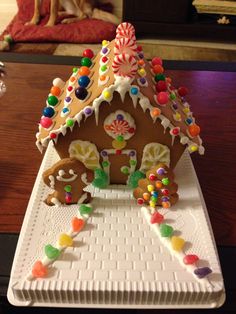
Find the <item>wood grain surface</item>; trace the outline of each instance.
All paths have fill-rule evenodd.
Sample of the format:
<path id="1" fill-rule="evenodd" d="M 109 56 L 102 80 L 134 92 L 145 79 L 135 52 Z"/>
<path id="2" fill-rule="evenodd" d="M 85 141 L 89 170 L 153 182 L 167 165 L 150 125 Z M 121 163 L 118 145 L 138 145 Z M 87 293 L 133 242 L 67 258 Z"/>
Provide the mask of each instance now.
<path id="1" fill-rule="evenodd" d="M 236 175 L 236 90 L 236 73 L 232 72 L 188 71 L 166 71 L 173 80 L 175 86 L 187 86 L 189 90 L 188 100 L 194 113 L 197 122 L 201 127 L 201 133 L 206 151 L 204 157 L 197 154 L 192 155 L 193 162 L 198 176 L 209 214 L 216 240 L 218 245 L 236 245 L 236 195 L 235 191 Z M 66 80 L 72 72 L 72 66 L 35 64 L 5 63 L 8 76 L 4 79 L 7 86 L 7 92 L 0 100 L 0 194 L 0 232 L 7 233 L 19 233 L 34 183 L 42 160 L 42 156 L 35 145 L 35 135 L 38 129 L 37 124 L 39 122 L 52 81 L 56 76 Z"/>

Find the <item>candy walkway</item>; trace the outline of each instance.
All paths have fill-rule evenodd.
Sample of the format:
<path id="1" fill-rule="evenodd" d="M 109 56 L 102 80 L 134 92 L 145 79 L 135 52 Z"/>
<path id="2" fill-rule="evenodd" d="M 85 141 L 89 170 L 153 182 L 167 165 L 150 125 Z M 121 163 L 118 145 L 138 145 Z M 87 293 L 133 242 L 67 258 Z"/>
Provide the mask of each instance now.
<path id="1" fill-rule="evenodd" d="M 76 215 L 78 207 L 74 205 L 67 207 L 48 207 L 42 202 L 49 190 L 42 184 L 41 173 L 56 161 L 58 157 L 50 145 L 46 153 L 34 187 L 21 233 L 14 261 L 8 293 L 8 298 L 13 305 L 38 306 L 101 307 L 148 308 L 196 308 L 203 307 L 208 308 L 220 306 L 224 299 L 224 285 L 211 228 L 191 160 L 187 153 L 183 156 L 176 170 L 176 181 L 179 185 L 180 202 L 169 210 L 161 210 L 166 220 L 186 241 L 186 253 L 195 253 L 202 259 L 198 266 L 209 266 L 214 272 L 208 276 L 209 281 L 198 282 L 192 274 L 186 271 L 179 262 L 161 242 L 147 223 L 130 190 L 122 186 L 113 186 L 105 190 L 99 190 L 89 186 L 94 196 L 93 205 L 94 209 L 84 229 L 74 240 L 74 247 L 68 248 L 62 254 L 52 265 L 47 278 L 30 281 L 26 279 L 34 262 L 44 256 L 44 246 L 49 243 L 54 244 L 60 233 L 67 230 L 72 217 Z"/>

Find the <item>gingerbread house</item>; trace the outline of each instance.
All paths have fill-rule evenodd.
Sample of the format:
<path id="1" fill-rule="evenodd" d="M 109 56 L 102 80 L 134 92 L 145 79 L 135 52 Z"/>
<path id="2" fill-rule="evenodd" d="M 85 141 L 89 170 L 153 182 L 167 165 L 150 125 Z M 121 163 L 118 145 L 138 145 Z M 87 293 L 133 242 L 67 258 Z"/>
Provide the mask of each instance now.
<path id="1" fill-rule="evenodd" d="M 187 91 L 185 87 L 174 88 L 170 78 L 165 75 L 161 58 L 156 57 L 149 61 L 145 60 L 141 45 L 137 47 L 134 27 L 128 23 L 122 23 L 117 27 L 115 39 L 111 42 L 104 40 L 100 52 L 95 56 L 89 48 L 84 51 L 80 67 L 74 68 L 69 80 L 65 82 L 58 78 L 54 80 L 40 121 L 36 144 L 41 151 L 52 141 L 61 159 L 74 157 L 81 161 L 87 168 L 95 171 L 94 186 L 103 187 L 109 184 L 128 184 L 133 188 L 137 186 L 138 179 L 142 178 L 150 168 L 161 162 L 173 169 L 186 148 L 192 153 L 196 151 L 204 155 L 204 148 L 199 134 L 201 130 L 196 123 L 186 98 Z"/>

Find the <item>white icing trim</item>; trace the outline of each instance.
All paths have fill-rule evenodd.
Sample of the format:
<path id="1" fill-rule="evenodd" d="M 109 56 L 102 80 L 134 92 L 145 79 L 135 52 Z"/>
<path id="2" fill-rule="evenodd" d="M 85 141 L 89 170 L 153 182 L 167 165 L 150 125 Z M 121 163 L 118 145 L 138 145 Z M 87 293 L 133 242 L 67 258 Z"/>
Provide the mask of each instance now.
<path id="1" fill-rule="evenodd" d="M 56 179 L 59 181 L 64 182 L 71 182 L 75 180 L 77 180 L 75 179 L 79 176 L 78 175 L 74 173 L 73 169 L 70 169 L 69 172 L 69 174 L 73 175 L 69 178 L 65 178 L 62 176 L 66 173 L 65 172 L 64 170 L 59 170 L 58 175 L 57 177 L 56 175 Z"/>
<path id="2" fill-rule="evenodd" d="M 50 182 L 50 186 L 53 190 L 55 186 L 55 180 L 54 176 L 50 175 L 49 178 Z"/>
<path id="3" fill-rule="evenodd" d="M 58 199 L 54 197 L 54 198 L 51 199 L 51 201 L 54 205 L 59 206 L 63 205 L 62 204 Z"/>
<path id="4" fill-rule="evenodd" d="M 87 179 L 87 173 L 85 172 L 86 173 L 82 173 L 81 176 L 81 180 L 84 184 L 88 185 L 92 182 L 88 182 Z"/>
<path id="5" fill-rule="evenodd" d="M 91 107 L 94 109 L 96 124 L 98 124 L 99 114 L 99 107 L 103 101 L 110 102 L 112 101 L 114 90 L 121 94 L 120 95 L 123 102 L 124 100 L 125 94 L 129 91 L 132 86 L 132 81 L 133 83 L 134 78 L 115 76 L 115 82 L 104 90 L 111 92 L 111 96 L 109 99 L 105 99 L 102 93 L 98 98 L 94 99 Z M 143 110 L 144 111 L 148 110 L 150 111 L 156 108 L 150 103 L 149 99 L 140 92 L 139 93 L 139 103 Z M 173 128 L 175 127 L 167 118 L 160 114 L 157 118 L 150 115 L 151 118 L 156 121 L 157 119 L 161 120 L 161 124 L 163 125 L 165 129 L 168 127 Z M 57 134 L 60 133 L 66 134 L 67 125 L 64 125 L 52 132 Z M 78 123 L 81 121 L 84 115 L 83 110 L 81 110 L 74 118 Z M 50 139 L 49 135 L 41 141 L 42 146 L 46 147 Z M 181 131 L 179 135 L 180 137 L 180 142 L 183 137 L 187 137 Z M 187 146 L 192 144 L 198 146 L 197 144 L 189 140 Z M 201 148 L 201 152 L 203 152 L 203 148 Z"/>

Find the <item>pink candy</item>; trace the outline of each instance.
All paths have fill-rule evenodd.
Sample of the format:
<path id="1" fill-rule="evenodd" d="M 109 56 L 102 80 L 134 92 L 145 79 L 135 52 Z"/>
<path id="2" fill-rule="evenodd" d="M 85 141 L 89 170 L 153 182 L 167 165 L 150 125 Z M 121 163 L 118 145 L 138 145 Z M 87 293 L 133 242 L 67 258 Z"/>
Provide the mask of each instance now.
<path id="1" fill-rule="evenodd" d="M 47 117 L 42 117 L 40 121 L 40 125 L 44 128 L 46 129 L 50 128 L 53 122 L 51 118 Z"/>
<path id="2" fill-rule="evenodd" d="M 160 105 L 166 105 L 168 103 L 169 97 L 167 92 L 160 92 L 159 94 L 158 92 L 157 99 L 157 100 Z"/>

